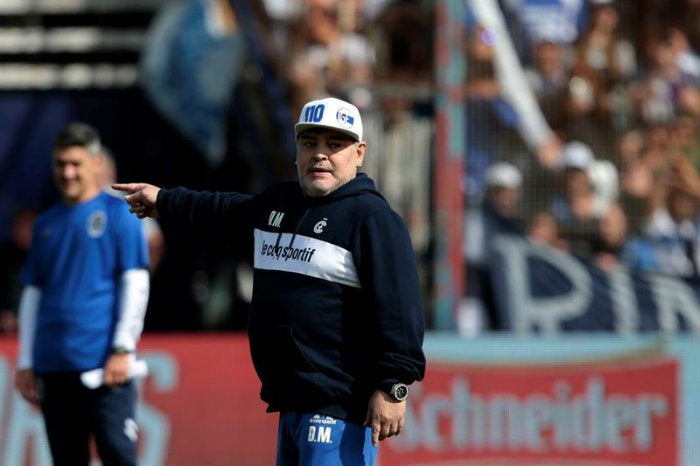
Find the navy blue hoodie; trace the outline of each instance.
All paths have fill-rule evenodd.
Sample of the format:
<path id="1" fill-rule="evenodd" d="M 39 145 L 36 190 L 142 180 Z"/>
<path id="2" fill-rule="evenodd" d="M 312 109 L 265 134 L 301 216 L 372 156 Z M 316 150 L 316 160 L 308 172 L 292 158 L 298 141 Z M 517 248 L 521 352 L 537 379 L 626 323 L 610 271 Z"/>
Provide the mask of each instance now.
<path id="1" fill-rule="evenodd" d="M 305 197 L 297 181 L 276 183 L 256 196 L 233 193 L 194 192 L 180 188 L 159 191 L 157 207 L 163 220 L 175 220 L 221 234 L 233 248 L 246 254 L 254 263 L 254 284 L 248 330 L 253 363 L 262 383 L 261 398 L 268 403 L 268 411 L 295 411 L 319 413 L 359 423 L 364 421 L 369 399 L 376 388 L 395 382 L 411 383 L 424 377 L 425 359 L 423 352 L 424 314 L 413 249 L 404 223 L 377 191 L 372 180 L 360 173 L 356 178 L 324 197 Z"/>

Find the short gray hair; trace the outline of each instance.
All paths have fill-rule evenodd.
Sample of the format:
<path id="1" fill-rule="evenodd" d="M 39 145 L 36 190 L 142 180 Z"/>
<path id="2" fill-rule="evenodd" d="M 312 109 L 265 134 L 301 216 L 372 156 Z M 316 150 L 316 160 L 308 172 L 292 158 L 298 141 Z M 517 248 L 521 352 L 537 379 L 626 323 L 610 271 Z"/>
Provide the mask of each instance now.
<path id="1" fill-rule="evenodd" d="M 96 129 L 89 125 L 81 122 L 71 122 L 58 132 L 54 139 L 52 146 L 54 153 L 76 146 L 84 148 L 92 158 L 102 153 L 102 148 L 100 138 Z"/>

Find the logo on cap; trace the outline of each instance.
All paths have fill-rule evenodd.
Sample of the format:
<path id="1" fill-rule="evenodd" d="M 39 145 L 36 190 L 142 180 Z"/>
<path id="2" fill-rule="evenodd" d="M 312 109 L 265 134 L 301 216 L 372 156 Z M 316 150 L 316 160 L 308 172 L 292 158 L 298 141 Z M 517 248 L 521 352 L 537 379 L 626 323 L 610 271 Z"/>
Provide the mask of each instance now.
<path id="1" fill-rule="evenodd" d="M 337 111 L 336 115 L 336 119 L 341 127 L 348 129 L 354 125 L 354 118 L 347 109 L 342 108 Z"/>
<path id="2" fill-rule="evenodd" d="M 325 108 L 325 105 L 321 104 L 322 105 L 310 105 L 305 108 L 303 114 L 303 118 L 302 118 L 304 122 L 313 122 L 317 123 L 322 120 Z"/>

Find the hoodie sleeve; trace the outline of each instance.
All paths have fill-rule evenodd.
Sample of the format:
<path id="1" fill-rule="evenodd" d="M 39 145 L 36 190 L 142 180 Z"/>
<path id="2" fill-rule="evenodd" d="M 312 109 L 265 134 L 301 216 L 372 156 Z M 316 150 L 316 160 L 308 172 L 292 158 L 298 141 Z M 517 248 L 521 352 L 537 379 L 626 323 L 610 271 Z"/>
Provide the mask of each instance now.
<path id="1" fill-rule="evenodd" d="M 161 219 L 166 223 L 188 226 L 195 233 L 204 235 L 207 239 L 220 243 L 225 243 L 231 245 L 241 245 L 235 250 L 244 251 L 252 240 L 252 229 L 255 198 L 251 195 L 233 192 L 210 192 L 189 190 L 180 187 L 172 189 L 163 189 L 159 191 L 156 205 Z"/>
<path id="2" fill-rule="evenodd" d="M 401 218 L 393 211 L 387 209 L 374 212 L 365 219 L 360 227 L 359 242 L 356 246 L 359 256 L 359 274 L 363 289 L 368 293 L 370 303 L 376 311 L 376 339 L 378 347 L 377 359 L 375 369 L 377 388 L 390 383 L 401 382 L 409 384 L 424 377 L 426 362 L 422 347 L 424 332 L 424 312 L 414 253 L 407 229 Z"/>

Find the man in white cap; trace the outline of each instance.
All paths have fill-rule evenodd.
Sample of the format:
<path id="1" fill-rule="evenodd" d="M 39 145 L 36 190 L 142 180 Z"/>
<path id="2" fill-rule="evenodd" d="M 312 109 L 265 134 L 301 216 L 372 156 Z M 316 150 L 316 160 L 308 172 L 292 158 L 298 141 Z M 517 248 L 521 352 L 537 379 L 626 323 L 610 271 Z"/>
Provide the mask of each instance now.
<path id="1" fill-rule="evenodd" d="M 366 152 L 361 117 L 355 105 L 332 97 L 306 103 L 296 125 L 298 181 L 279 182 L 254 196 L 237 193 L 210 193 L 189 191 L 183 188 L 163 189 L 144 183 L 116 184 L 114 188 L 127 192 L 125 199 L 139 217 L 158 217 L 214 233 L 235 250 L 253 257 L 254 285 L 248 331 L 253 362 L 262 383 L 261 397 L 268 405 L 268 412 L 280 412 L 276 466 L 374 465 L 379 440 L 401 433 L 410 383 L 423 378 L 426 363 L 422 349 L 424 314 L 414 255 L 406 226 L 377 191 L 372 180 L 358 171 Z"/>
<path id="2" fill-rule="evenodd" d="M 466 336 L 472 336 L 486 330 L 497 327 L 497 318 L 492 311 L 494 307 L 489 264 L 489 252 L 493 240 L 501 235 L 524 235 L 524 230 L 519 214 L 522 183 L 522 173 L 516 166 L 508 162 L 500 161 L 489 166 L 485 175 L 486 188 L 483 200 L 479 205 L 469 207 L 466 212 L 464 222 L 464 250 L 466 262 L 466 299 L 457 311 L 457 322 L 460 333 Z"/>

